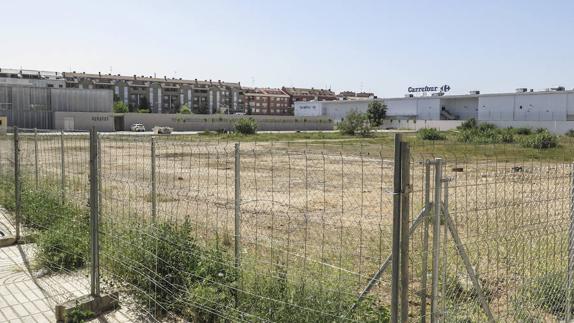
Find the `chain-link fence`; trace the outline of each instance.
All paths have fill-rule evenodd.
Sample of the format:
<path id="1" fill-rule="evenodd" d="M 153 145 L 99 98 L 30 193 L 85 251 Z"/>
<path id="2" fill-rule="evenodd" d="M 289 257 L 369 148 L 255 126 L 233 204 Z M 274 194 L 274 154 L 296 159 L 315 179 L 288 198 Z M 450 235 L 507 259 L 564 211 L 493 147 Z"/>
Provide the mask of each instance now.
<path id="1" fill-rule="evenodd" d="M 242 143 L 202 140 L 200 136 L 160 136 L 45 132 L 19 129 L 0 136 L 0 203 L 12 213 L 11 222 L 19 222 L 21 241 L 31 242 L 25 250 L 34 261 L 33 269 L 54 277 L 51 285 L 56 303 L 87 293 L 96 294 L 119 290 L 121 304 L 139 314 L 139 320 L 152 321 L 179 319 L 191 321 L 400 321 L 512 321 L 565 319 L 571 312 L 571 275 L 568 252 L 572 204 L 572 165 L 565 160 L 546 161 L 505 157 L 428 153 L 428 146 L 397 142 L 382 145 L 356 142 L 319 143 L 311 141 L 289 142 Z"/>

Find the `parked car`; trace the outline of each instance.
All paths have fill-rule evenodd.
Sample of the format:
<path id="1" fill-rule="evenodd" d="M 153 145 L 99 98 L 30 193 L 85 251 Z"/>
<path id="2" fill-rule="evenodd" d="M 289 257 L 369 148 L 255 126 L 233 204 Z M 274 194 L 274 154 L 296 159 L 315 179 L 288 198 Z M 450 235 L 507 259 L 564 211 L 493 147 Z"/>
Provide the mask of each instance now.
<path id="1" fill-rule="evenodd" d="M 154 133 L 161 134 L 171 134 L 173 130 L 173 128 L 169 127 L 154 127 Z"/>
<path id="2" fill-rule="evenodd" d="M 130 126 L 130 130 L 136 132 L 144 132 L 146 130 L 143 124 L 133 124 Z"/>

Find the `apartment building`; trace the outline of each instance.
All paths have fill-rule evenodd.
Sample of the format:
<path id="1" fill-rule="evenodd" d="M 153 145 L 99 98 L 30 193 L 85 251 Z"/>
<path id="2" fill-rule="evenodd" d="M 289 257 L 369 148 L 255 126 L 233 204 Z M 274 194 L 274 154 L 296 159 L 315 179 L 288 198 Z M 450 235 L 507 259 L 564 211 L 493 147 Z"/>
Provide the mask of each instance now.
<path id="1" fill-rule="evenodd" d="M 185 80 L 180 78 L 159 78 L 148 76 L 128 76 L 107 74 L 68 73 L 62 73 L 66 83 L 66 87 L 72 88 L 101 89 L 113 89 L 115 101 L 123 101 L 129 108 L 130 112 L 135 112 L 141 109 L 148 109 L 154 113 L 177 113 L 183 105 L 187 105 L 194 113 L 209 114 L 220 112 L 226 113 L 230 112 L 243 111 L 243 92 L 240 83 L 224 82 L 220 80 L 216 81 Z"/>
<path id="2" fill-rule="evenodd" d="M 280 89 L 264 88 L 244 88 L 244 101 L 246 108 L 246 110 L 255 115 L 289 115 L 291 110 L 289 102 L 290 98 L 287 94 Z"/>
<path id="3" fill-rule="evenodd" d="M 61 73 L 55 72 L 30 70 L 14 69 L 0 68 L 0 85 L 14 85 L 29 86 L 49 88 L 65 88 L 65 82 Z"/>
<path id="4" fill-rule="evenodd" d="M 329 89 L 300 88 L 290 87 L 283 87 L 282 90 L 284 92 L 290 97 L 289 104 L 290 107 L 294 107 L 294 103 L 300 101 L 329 101 L 338 100 L 337 96 L 334 92 Z"/>

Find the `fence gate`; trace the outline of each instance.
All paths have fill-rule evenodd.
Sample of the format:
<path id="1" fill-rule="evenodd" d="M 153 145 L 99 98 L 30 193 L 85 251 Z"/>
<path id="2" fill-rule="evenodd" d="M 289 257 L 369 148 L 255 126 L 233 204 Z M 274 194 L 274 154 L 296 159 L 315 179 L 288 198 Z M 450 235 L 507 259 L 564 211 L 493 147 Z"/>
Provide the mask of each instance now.
<path id="1" fill-rule="evenodd" d="M 573 168 L 571 163 L 510 160 L 479 160 L 430 158 L 421 160 L 411 158 L 411 178 L 409 223 L 408 306 L 409 321 L 432 322 L 489 322 L 558 321 L 571 319 L 572 309 L 572 260 Z"/>

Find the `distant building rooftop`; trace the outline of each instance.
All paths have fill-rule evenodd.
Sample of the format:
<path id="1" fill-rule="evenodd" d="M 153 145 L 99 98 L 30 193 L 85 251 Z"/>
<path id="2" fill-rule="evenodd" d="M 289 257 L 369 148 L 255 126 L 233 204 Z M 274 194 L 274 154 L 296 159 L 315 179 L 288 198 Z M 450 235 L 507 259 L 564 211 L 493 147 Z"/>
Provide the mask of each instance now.
<path id="1" fill-rule="evenodd" d="M 82 79 L 82 78 L 106 80 L 129 81 L 139 81 L 163 83 L 169 83 L 186 85 L 199 85 L 218 86 L 241 87 L 240 83 L 218 81 L 206 80 L 196 80 L 198 79 L 191 80 L 179 78 L 160 78 L 149 76 L 139 76 L 135 75 L 131 76 L 127 76 L 118 74 L 110 74 L 112 73 L 104 74 L 99 73 L 97 74 L 70 72 L 64 72 L 63 75 L 66 79 Z"/>

